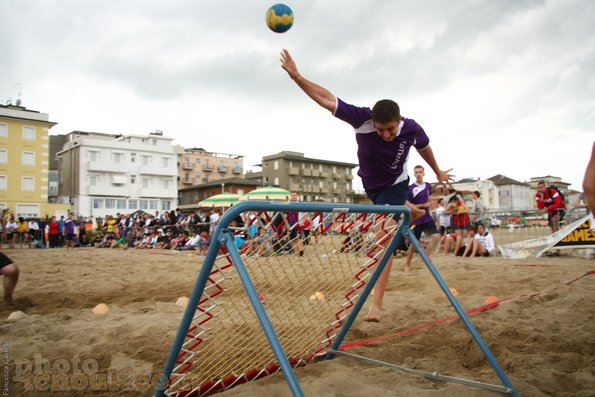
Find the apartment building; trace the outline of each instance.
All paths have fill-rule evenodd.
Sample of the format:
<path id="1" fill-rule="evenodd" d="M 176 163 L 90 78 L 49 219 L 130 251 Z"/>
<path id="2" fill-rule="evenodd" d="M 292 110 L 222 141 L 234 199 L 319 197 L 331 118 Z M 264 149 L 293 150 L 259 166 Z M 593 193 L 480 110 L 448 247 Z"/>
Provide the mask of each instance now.
<path id="1" fill-rule="evenodd" d="M 500 208 L 498 189 L 492 180 L 486 180 L 470 178 L 466 178 L 452 183 L 452 187 L 458 191 L 469 193 L 464 196 L 469 206 L 472 200 L 471 193 L 477 190 L 480 194 L 480 199 L 488 210 L 496 210 Z"/>
<path id="2" fill-rule="evenodd" d="M 498 210 L 523 211 L 533 208 L 531 204 L 531 193 L 529 184 L 517 181 L 513 179 L 500 174 L 499 174 L 487 179 L 494 183 L 498 190 L 499 203 Z"/>
<path id="3" fill-rule="evenodd" d="M 194 185 L 203 184 L 222 179 L 242 177 L 243 173 L 243 156 L 230 154 L 209 152 L 201 148 L 180 148 L 177 153 L 178 165 L 178 189 L 182 189 Z"/>
<path id="4" fill-rule="evenodd" d="M 67 135 L 64 147 L 58 154 L 59 184 L 59 200 L 72 203 L 73 212 L 84 216 L 101 217 L 118 213 L 129 213 L 139 209 L 151 213 L 173 210 L 177 203 L 177 177 L 176 154 L 171 143 L 174 138 L 164 137 L 160 131 L 144 135 L 119 135 L 74 131 Z"/>
<path id="5" fill-rule="evenodd" d="M 35 218 L 56 215 L 56 211 L 66 212 L 68 207 L 57 207 L 48 205 L 48 200 L 49 130 L 57 123 L 49 121 L 48 114 L 28 109 L 17 103 L 17 105 L 0 105 L 0 209 L 9 209 L 16 217 Z"/>
<path id="6" fill-rule="evenodd" d="M 303 153 L 288 151 L 284 151 L 276 154 L 262 157 L 262 172 L 246 174 L 246 178 L 260 181 L 263 186 L 271 185 L 280 187 L 287 190 L 298 192 L 301 201 L 315 202 L 319 201 L 353 203 L 356 195 L 353 186 L 353 170 L 359 165 L 352 163 L 340 162 L 323 159 L 307 158 Z"/>

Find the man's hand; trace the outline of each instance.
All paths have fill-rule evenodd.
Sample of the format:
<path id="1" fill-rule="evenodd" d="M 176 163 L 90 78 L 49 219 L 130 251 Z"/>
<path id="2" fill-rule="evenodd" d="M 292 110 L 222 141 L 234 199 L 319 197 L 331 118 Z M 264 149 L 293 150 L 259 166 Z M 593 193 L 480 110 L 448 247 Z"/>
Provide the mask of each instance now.
<path id="1" fill-rule="evenodd" d="M 446 187 L 452 188 L 452 185 L 449 183 L 454 180 L 454 174 L 450 174 L 450 172 L 454 169 L 450 169 L 446 171 L 440 170 L 436 174 L 437 179 L 439 183 Z"/>
<path id="2" fill-rule="evenodd" d="M 283 49 L 281 53 L 281 66 L 288 74 L 290 78 L 294 79 L 294 80 L 300 76 L 299 71 L 298 73 L 297 67 L 293 59 L 287 49 Z"/>

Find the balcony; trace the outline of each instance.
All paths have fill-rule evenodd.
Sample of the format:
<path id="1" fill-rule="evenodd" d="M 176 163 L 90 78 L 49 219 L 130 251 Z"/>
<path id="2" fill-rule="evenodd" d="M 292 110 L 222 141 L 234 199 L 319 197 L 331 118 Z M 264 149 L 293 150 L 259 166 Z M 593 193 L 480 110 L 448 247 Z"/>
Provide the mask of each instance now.
<path id="1" fill-rule="evenodd" d="M 185 185 L 191 185 L 193 184 L 193 180 L 191 179 L 186 179 L 182 180 L 182 183 Z"/>
<path id="2" fill-rule="evenodd" d="M 290 183 L 292 184 L 289 184 L 289 190 L 292 191 L 299 191 L 300 189 L 300 188 L 299 184 L 294 183 Z"/>
<path id="3" fill-rule="evenodd" d="M 319 186 L 315 186 L 312 188 L 312 192 L 315 193 L 319 193 L 321 192 L 321 188 Z"/>
<path id="4" fill-rule="evenodd" d="M 242 168 L 238 168 L 240 167 L 237 168 L 233 168 L 232 170 L 233 174 L 242 174 L 243 172 Z"/>
<path id="5" fill-rule="evenodd" d="M 310 169 L 302 169 L 302 175 L 305 176 L 312 176 L 312 170 Z"/>
<path id="6" fill-rule="evenodd" d="M 148 188 L 141 188 L 139 194 L 140 198 L 173 198 L 177 197 L 177 189 Z"/>
<path id="7" fill-rule="evenodd" d="M 178 173 L 176 171 L 168 167 L 147 166 L 145 166 L 147 165 L 141 166 L 138 172 L 143 175 L 153 175 L 172 176 L 176 176 L 174 175 Z"/>
<path id="8" fill-rule="evenodd" d="M 208 172 L 209 172 L 213 171 L 215 167 L 211 165 L 206 164 L 202 166 L 203 171 Z"/>
<path id="9" fill-rule="evenodd" d="M 351 181 L 354 178 L 352 174 L 346 174 L 345 176 L 345 180 Z"/>
<path id="10" fill-rule="evenodd" d="M 288 174 L 291 175 L 299 175 L 299 168 L 297 167 L 289 167 L 288 170 Z"/>
<path id="11" fill-rule="evenodd" d="M 315 177 L 319 177 L 321 173 L 319 170 L 312 170 L 312 176 Z"/>
<path id="12" fill-rule="evenodd" d="M 227 172 L 228 168 L 228 167 L 223 166 L 219 166 L 218 165 L 217 170 L 219 173 L 223 173 L 223 174 Z"/>
<path id="13" fill-rule="evenodd" d="M 87 165 L 88 167 L 88 171 L 111 172 L 124 172 L 123 170 L 127 168 L 124 164 L 120 163 L 109 162 L 95 161 L 89 161 Z"/>
<path id="14" fill-rule="evenodd" d="M 195 167 L 192 166 L 194 165 L 189 163 L 185 163 L 181 165 L 184 170 L 191 170 Z"/>
<path id="15" fill-rule="evenodd" d="M 324 178 L 326 178 L 324 179 L 329 178 L 329 172 L 321 172 L 320 177 Z"/>
<path id="16" fill-rule="evenodd" d="M 98 196 L 121 197 L 126 197 L 130 195 L 130 191 L 127 187 L 107 186 L 87 186 L 87 194 L 91 196 Z"/>

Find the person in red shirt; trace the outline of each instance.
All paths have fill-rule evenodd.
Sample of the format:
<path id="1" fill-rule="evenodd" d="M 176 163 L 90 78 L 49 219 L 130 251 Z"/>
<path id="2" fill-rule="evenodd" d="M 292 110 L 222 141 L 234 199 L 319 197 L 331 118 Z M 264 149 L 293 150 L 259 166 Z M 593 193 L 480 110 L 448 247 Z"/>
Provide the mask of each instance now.
<path id="1" fill-rule="evenodd" d="M 54 248 L 58 247 L 59 243 L 59 225 L 57 221 L 55 216 L 52 216 L 52 217 L 48 225 L 49 233 L 49 246 L 50 248 Z"/>
<path id="2" fill-rule="evenodd" d="M 547 211 L 549 224 L 553 233 L 559 230 L 559 226 L 565 215 L 566 211 L 566 205 L 562 197 L 557 190 L 551 187 L 546 187 L 545 182 L 541 181 L 537 184 L 536 202 L 540 215 Z"/>

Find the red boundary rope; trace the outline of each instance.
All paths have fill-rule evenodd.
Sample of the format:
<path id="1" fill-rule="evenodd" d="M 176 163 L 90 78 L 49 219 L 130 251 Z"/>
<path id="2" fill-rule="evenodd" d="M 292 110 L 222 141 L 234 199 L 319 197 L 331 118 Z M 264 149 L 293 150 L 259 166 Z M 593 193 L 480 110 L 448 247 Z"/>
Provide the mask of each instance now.
<path id="1" fill-rule="evenodd" d="M 458 315 L 416 326 L 413 328 L 397 332 L 397 333 L 360 341 L 343 344 L 338 348 L 344 350 L 373 343 L 390 338 L 415 332 L 423 329 L 428 328 L 459 319 Z M 515 297 L 510 297 L 498 300 L 488 304 L 467 311 L 466 314 L 470 315 L 491 309 L 497 306 L 502 302 L 523 297 L 534 297 L 542 292 L 538 292 L 530 295 L 525 294 Z M 564 284 L 568 285 L 586 276 L 595 274 L 595 269 L 569 280 Z"/>

